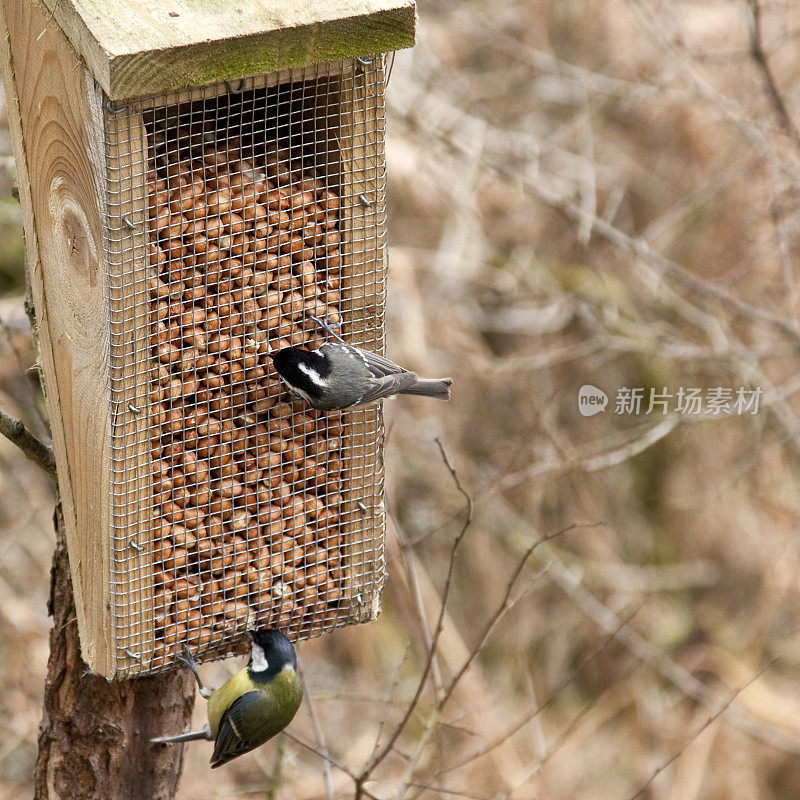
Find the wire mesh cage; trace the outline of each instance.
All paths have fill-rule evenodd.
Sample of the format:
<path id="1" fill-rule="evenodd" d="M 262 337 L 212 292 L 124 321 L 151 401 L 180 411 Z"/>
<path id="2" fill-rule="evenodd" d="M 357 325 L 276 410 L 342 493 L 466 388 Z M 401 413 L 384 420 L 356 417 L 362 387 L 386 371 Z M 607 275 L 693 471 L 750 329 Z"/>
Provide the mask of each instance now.
<path id="1" fill-rule="evenodd" d="M 167 669 L 186 643 L 200 661 L 241 651 L 250 627 L 271 625 L 301 639 L 377 615 L 384 570 L 383 534 L 382 419 L 377 407 L 323 414 L 291 399 L 270 363 L 269 350 L 291 345 L 314 348 L 330 337 L 330 328 L 357 346 L 382 351 L 385 286 L 384 229 L 384 57 L 345 60 L 117 104 L 106 100 L 103 113 L 107 175 L 104 196 L 110 324 L 111 473 L 110 594 L 112 626 L 107 642 L 111 675 L 128 676 Z"/>

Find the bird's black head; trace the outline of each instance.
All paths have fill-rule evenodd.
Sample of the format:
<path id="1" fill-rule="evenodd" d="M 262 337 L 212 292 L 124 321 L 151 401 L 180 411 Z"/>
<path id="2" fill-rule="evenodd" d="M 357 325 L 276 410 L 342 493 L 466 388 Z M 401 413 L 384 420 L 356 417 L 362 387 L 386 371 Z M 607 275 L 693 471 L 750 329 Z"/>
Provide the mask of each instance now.
<path id="1" fill-rule="evenodd" d="M 287 664 L 296 670 L 297 664 L 295 649 L 287 637 L 276 629 L 262 629 L 249 632 L 252 642 L 251 658 L 248 667 L 250 673 L 254 680 L 267 681 L 273 679 Z"/>
<path id="2" fill-rule="evenodd" d="M 330 374 L 330 365 L 327 359 L 319 353 L 299 348 L 291 347 L 281 349 L 270 354 L 273 363 L 281 378 L 300 393 L 311 399 L 317 399 L 321 397 L 327 386 L 327 379 Z"/>

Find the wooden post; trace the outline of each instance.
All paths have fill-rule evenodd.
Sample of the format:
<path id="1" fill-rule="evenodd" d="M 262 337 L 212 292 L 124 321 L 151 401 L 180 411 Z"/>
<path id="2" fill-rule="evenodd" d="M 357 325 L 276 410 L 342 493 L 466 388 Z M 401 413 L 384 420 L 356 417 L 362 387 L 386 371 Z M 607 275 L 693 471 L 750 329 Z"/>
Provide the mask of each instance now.
<path id="1" fill-rule="evenodd" d="M 176 792 L 182 768 L 183 745 L 153 745 L 150 737 L 187 730 L 196 696 L 192 674 L 184 670 L 121 682 L 108 682 L 104 678 L 89 674 L 81 658 L 65 539 L 64 521 L 59 504 L 54 517 L 57 544 L 53 562 L 49 608 L 53 619 L 42 719 L 39 734 L 39 750 L 34 777 L 34 800 L 172 800 Z"/>
<path id="2" fill-rule="evenodd" d="M 18 173 L 25 230 L 27 276 L 37 315 L 40 352 L 59 476 L 66 534 L 72 559 L 74 591 L 79 609 L 89 609 L 77 619 L 84 643 L 104 642 L 97 650 L 83 655 L 105 673 L 104 653 L 110 652 L 112 629 L 108 581 L 96 581 L 97 573 L 87 571 L 96 563 L 109 563 L 109 537 L 79 534 L 110 528 L 110 433 L 108 357 L 108 305 L 101 202 L 105 163 L 102 139 L 101 92 L 41 3 L 2 0 L 4 23 L 2 32 L 3 66 L 9 101 L 9 120 Z"/>
<path id="3" fill-rule="evenodd" d="M 37 763 L 34 778 L 36 800 L 71 798 L 86 800 L 170 800 L 175 795 L 182 765 L 182 747 L 152 746 L 149 737 L 185 729 L 190 720 L 195 694 L 193 679 L 184 671 L 116 684 L 89 674 L 81 657 L 72 580 L 67 556 L 65 520 L 60 503 L 55 514 L 56 539 L 49 608 L 53 621 Z M 32 324 L 40 344 L 40 359 L 48 361 L 53 375 L 59 361 L 58 341 L 71 334 L 88 337 L 102 329 L 103 321 L 90 318 L 100 301 L 86 309 L 75 307 L 70 315 L 68 299 L 78 303 L 80 291 L 95 285 L 96 229 L 77 209 L 65 186 L 66 176 L 87 168 L 87 150 L 80 151 L 80 140 L 67 117 L 67 130 L 47 132 L 45 114 L 55 96 L 69 85 L 73 93 L 60 99 L 80 104 L 80 87 L 73 82 L 86 74 L 74 59 L 67 74 L 59 70 L 58 52 L 66 53 L 43 8 L 4 1 L 0 6 L 0 63 L 5 81 L 10 133 L 14 147 L 26 243 L 26 266 L 30 289 L 41 315 Z M 97 513 L 104 513 L 98 498 L 72 488 L 79 469 L 89 468 L 95 429 L 86 415 L 94 408 L 91 386 L 97 378 L 92 372 L 80 374 L 66 385 L 90 403 L 86 410 L 59 394 L 57 385 L 47 385 L 50 416 L 62 415 L 82 426 L 83 441 L 64 438 L 60 419 L 52 429 L 65 481 L 60 485 L 63 507 L 74 521 L 76 505 L 98 503 Z M 19 49 L 33 38 L 45 38 L 54 49 L 44 49 L 41 58 L 23 57 Z M 63 275 L 43 280 L 42 257 L 54 258 L 54 251 L 62 257 Z M 55 189 L 52 205 L 45 202 L 41 193 L 32 191 L 31 173 Z M 22 35 L 17 48 L 10 47 L 9 28 Z M 23 144 L 23 111 L 32 138 Z M 73 288 L 61 284 L 71 278 L 77 281 Z M 66 287 L 66 297 L 54 302 Z M 90 178 L 85 187 L 97 188 Z M 93 346 L 103 346 L 100 338 Z"/>

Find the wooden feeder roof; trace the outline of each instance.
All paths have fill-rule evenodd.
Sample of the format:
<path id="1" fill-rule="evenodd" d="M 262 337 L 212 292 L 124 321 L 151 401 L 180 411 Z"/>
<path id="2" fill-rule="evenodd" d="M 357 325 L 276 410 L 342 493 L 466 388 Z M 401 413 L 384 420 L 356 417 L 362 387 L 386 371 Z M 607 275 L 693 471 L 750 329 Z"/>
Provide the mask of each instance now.
<path id="1" fill-rule="evenodd" d="M 47 7 L 107 95 L 114 101 L 304 66 L 399 49 L 413 45 L 415 26 L 415 0 L 232 0 L 45 0 Z"/>

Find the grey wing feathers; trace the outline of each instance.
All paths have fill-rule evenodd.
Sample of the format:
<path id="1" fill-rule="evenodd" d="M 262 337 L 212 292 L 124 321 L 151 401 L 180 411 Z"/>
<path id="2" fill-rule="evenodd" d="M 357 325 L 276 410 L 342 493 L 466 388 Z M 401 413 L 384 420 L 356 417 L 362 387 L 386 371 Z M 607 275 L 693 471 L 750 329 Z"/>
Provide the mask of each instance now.
<path id="1" fill-rule="evenodd" d="M 405 374 L 414 374 L 385 357 L 375 353 L 357 348 L 364 357 L 369 369 L 375 377 L 379 378 L 391 375 Z"/>
<path id="2" fill-rule="evenodd" d="M 331 344 L 326 346 L 340 348 L 358 356 L 368 368 L 374 377 L 379 378 L 395 374 L 408 373 L 409 371 L 385 357 L 371 351 L 361 349 L 352 345 L 344 344 Z"/>
<path id="3" fill-rule="evenodd" d="M 420 378 L 413 372 L 378 354 L 358 348 L 354 348 L 362 355 L 372 375 L 378 379 L 378 386 L 365 395 L 361 402 L 369 402 L 393 394 L 413 394 L 441 399 L 449 399 L 452 379 L 448 378 L 438 379 L 428 379 Z"/>
<path id="4" fill-rule="evenodd" d="M 366 404 L 395 394 L 404 392 L 412 387 L 418 382 L 418 377 L 412 372 L 404 371 L 398 374 L 393 374 L 378 378 L 373 386 L 365 392 L 363 396 L 359 399 L 359 404 Z"/>
<path id="5" fill-rule="evenodd" d="M 237 699 L 223 715 L 221 721 L 211 760 L 211 767 L 215 768 L 259 746 L 263 741 L 249 741 L 242 734 L 240 724 L 236 725 L 238 719 L 240 721 L 247 706 L 258 698 L 258 692 L 248 692 Z"/>
<path id="6" fill-rule="evenodd" d="M 440 379 L 420 379 L 415 373 L 376 353 L 346 344 L 330 344 L 322 347 L 337 347 L 346 351 L 360 359 L 375 379 L 375 384 L 353 405 L 364 405 L 397 394 L 413 394 L 445 400 L 449 399 L 452 380 L 448 378 Z"/>

